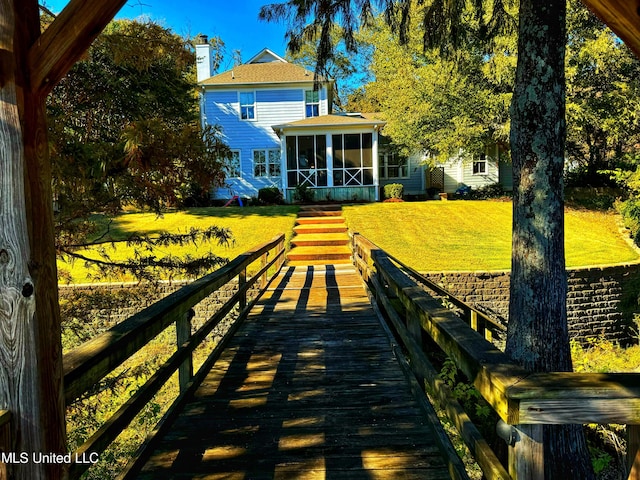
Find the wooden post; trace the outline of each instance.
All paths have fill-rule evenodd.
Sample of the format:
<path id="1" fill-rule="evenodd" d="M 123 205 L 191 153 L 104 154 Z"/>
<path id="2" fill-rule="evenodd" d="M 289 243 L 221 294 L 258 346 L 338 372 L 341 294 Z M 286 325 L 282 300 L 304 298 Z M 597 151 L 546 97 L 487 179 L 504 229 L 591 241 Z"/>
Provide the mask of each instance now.
<path id="1" fill-rule="evenodd" d="M 41 337 L 49 323 L 56 324 L 60 316 L 54 314 L 58 307 L 40 303 L 41 299 L 51 298 L 51 292 L 45 291 L 51 283 L 41 282 L 38 269 L 43 266 L 35 263 L 29 241 L 33 218 L 26 202 L 25 175 L 25 152 L 30 139 L 25 137 L 25 130 L 33 129 L 38 120 L 25 111 L 25 98 L 31 95 L 18 85 L 23 81 L 20 44 L 16 39 L 25 32 L 18 31 L 31 17 L 24 18 L 33 11 L 29 2 L 19 6 L 11 0 L 0 0 L 0 116 L 0 238 L 0 358 L 0 408 L 10 410 L 13 416 L 12 429 L 13 446 L 11 452 L 46 452 L 57 453 L 65 446 L 58 441 L 47 442 L 44 438 L 64 438 L 64 424 L 59 412 L 53 419 L 43 415 L 43 410 L 48 410 L 47 403 L 55 404 L 55 411 L 61 404 L 61 383 L 45 393 L 42 386 L 62 380 L 60 375 L 52 379 L 47 377 L 52 371 L 59 373 L 56 363 L 60 366 L 61 356 L 48 349 L 48 345 L 56 343 L 56 339 L 48 339 Z M 8 474 L 11 478 L 24 479 L 55 478 L 61 467 L 49 469 L 42 463 L 8 464 Z M 46 312 L 54 311 L 53 319 L 36 314 L 36 306 Z M 52 235 L 40 241 L 54 244 Z M 58 324 L 57 344 L 60 337 Z"/>
<path id="2" fill-rule="evenodd" d="M 478 330 L 478 316 L 476 311 L 471 309 L 469 312 L 470 326 L 473 330 L 477 332 Z"/>
<path id="3" fill-rule="evenodd" d="M 629 424 L 627 427 L 627 460 L 628 468 L 630 473 L 628 479 L 631 480 L 640 480 L 640 425 L 633 425 Z"/>
<path id="4" fill-rule="evenodd" d="M 543 431 L 543 425 L 515 425 L 515 441 L 514 445 L 509 447 L 509 474 L 513 480 L 544 480 L 544 454 Z"/>
<path id="5" fill-rule="evenodd" d="M 240 291 L 243 288 L 246 283 L 246 266 L 240 273 L 238 276 L 238 287 Z M 244 310 L 247 304 L 247 296 L 245 291 L 240 297 L 239 302 L 239 306 L 240 312 Z"/>
<path id="6" fill-rule="evenodd" d="M 263 288 L 267 285 L 268 277 L 267 271 L 265 271 L 262 276 L 261 279 L 260 283 L 260 287 Z M 261 266 L 264 267 L 266 266 L 268 262 L 269 252 L 266 252 L 262 255 L 261 260 Z"/>
<path id="7" fill-rule="evenodd" d="M 180 319 L 176 323 L 176 329 L 177 347 L 179 348 L 191 338 L 191 332 L 192 328 L 191 321 L 195 314 L 192 308 Z M 189 384 L 193 377 L 193 355 L 191 352 L 179 368 L 179 384 L 181 393 L 185 392 Z"/>

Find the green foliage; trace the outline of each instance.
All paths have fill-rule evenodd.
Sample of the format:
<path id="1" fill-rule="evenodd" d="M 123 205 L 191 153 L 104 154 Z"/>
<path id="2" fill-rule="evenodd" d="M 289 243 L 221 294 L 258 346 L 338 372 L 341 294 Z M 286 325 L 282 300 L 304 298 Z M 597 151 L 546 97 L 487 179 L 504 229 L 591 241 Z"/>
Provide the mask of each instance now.
<path id="1" fill-rule="evenodd" d="M 579 1 L 571 0 L 569 4 L 567 20 L 568 33 L 566 73 L 567 83 L 567 156 L 574 170 L 580 170 L 582 185 L 598 186 L 608 181 L 601 172 L 615 167 L 627 152 L 635 150 L 640 139 L 640 62 L 626 46 Z"/>
<path id="2" fill-rule="evenodd" d="M 54 89 L 47 102 L 56 215 L 56 247 L 59 254 L 99 265 L 111 275 L 125 271 L 137 278 L 154 278 L 158 268 L 168 270 L 176 268 L 198 274 L 205 269 L 219 266 L 224 259 L 206 253 L 196 258 L 158 257 L 157 248 L 194 241 L 205 243 L 212 240 L 229 241 L 229 233 L 216 228 L 165 236 L 160 245 L 155 239 L 139 237 L 129 240 L 139 248 L 132 258 L 114 263 L 104 248 L 100 259 L 86 257 L 80 252 L 96 239 L 97 226 L 92 215 L 98 213 L 111 215 L 131 206 L 153 210 L 158 213 L 168 208 L 193 203 L 213 186 L 221 184 L 224 178 L 224 166 L 229 150 L 218 127 L 211 126 L 202 131 L 198 116 L 198 100 L 194 79 L 195 58 L 191 44 L 169 30 L 150 22 L 120 20 L 112 22 L 96 40 L 86 55 Z"/>
<path id="3" fill-rule="evenodd" d="M 468 414 L 474 419 L 474 423 L 484 424 L 495 415 L 478 390 L 471 384 L 459 378 L 459 372 L 454 360 L 448 358 L 444 361 L 440 373 L 440 377 L 451 390 L 454 397 L 463 407 Z M 488 424 L 484 426 L 491 428 Z"/>
<path id="4" fill-rule="evenodd" d="M 634 196 L 625 201 L 618 201 L 615 205 L 623 218 L 624 226 L 629 230 L 630 234 L 633 239 L 635 244 L 640 246 L 640 198 Z"/>
<path id="5" fill-rule="evenodd" d="M 498 73 L 498 69 L 507 68 L 497 64 L 500 57 L 508 57 L 512 62 L 514 55 L 506 49 L 492 55 L 486 55 L 483 50 L 470 43 L 456 53 L 455 59 L 442 57 L 437 49 L 425 51 L 417 16 L 412 19 L 412 29 L 405 45 L 399 45 L 394 31 L 379 20 L 362 35 L 375 47 L 371 67 L 375 79 L 365 86 L 364 95 L 367 101 L 358 98 L 357 102 L 378 105 L 387 123 L 384 132 L 386 136 L 390 137 L 404 155 L 410 155 L 418 151 L 430 151 L 432 161 L 436 159 L 443 161 L 459 154 L 462 149 L 469 154 L 483 152 L 488 143 L 506 143 L 508 139 L 508 106 L 511 98 L 510 89 L 505 88 L 503 76 L 514 75 Z M 473 28 L 470 19 L 467 28 Z"/>
<path id="6" fill-rule="evenodd" d="M 309 203 L 313 202 L 315 197 L 313 189 L 306 184 L 300 184 L 295 187 L 293 196 L 294 200 L 298 203 Z"/>
<path id="7" fill-rule="evenodd" d="M 274 187 L 269 187 L 261 188 L 258 193 L 258 199 L 261 203 L 271 205 L 284 203 L 284 199 L 282 193 L 278 187 L 272 186 Z"/>
<path id="8" fill-rule="evenodd" d="M 640 370 L 640 346 L 636 345 L 628 348 L 624 348 L 617 344 L 603 338 L 592 338 L 587 340 L 587 345 L 582 345 L 578 342 L 574 340 L 571 341 L 571 352 L 575 372 L 595 372 L 599 373 L 618 372 L 632 372 Z"/>
<path id="9" fill-rule="evenodd" d="M 404 185 L 397 183 L 388 184 L 383 187 L 384 195 L 385 198 L 389 199 L 393 198 L 394 199 L 403 199 Z"/>

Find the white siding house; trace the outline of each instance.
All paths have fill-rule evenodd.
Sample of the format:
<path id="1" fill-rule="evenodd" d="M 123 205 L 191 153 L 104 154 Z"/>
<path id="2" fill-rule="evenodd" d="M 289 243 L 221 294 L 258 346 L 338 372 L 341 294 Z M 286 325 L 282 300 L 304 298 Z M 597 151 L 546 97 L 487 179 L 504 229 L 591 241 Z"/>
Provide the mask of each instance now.
<path id="1" fill-rule="evenodd" d="M 198 66 L 198 81 L 201 88 L 201 117 L 203 125 L 220 125 L 227 144 L 233 153 L 228 162 L 226 185 L 213 191 L 214 198 L 257 197 L 260 188 L 274 186 L 280 188 L 288 200 L 293 199 L 293 191 L 297 185 L 305 184 L 315 192 L 317 199 L 354 199 L 377 200 L 378 180 L 378 158 L 377 153 L 378 131 L 385 123 L 359 115 L 333 115 L 331 111 L 333 88 L 332 82 L 322 78 L 315 81 L 313 72 L 288 62 L 268 49 L 263 50 L 247 62 L 223 73 L 212 76 L 209 45 L 204 43 L 195 47 Z"/>
<path id="2" fill-rule="evenodd" d="M 462 186 L 467 186 L 475 189 L 499 183 L 505 191 L 511 191 L 513 185 L 511 164 L 504 159 L 505 155 L 496 144 L 486 148 L 486 153 L 474 156 L 465 155 L 463 151 L 458 156 L 450 158 L 445 162 L 432 167 L 427 179 L 427 186 L 438 187 L 442 192 L 453 193 Z"/>
<path id="3" fill-rule="evenodd" d="M 318 200 L 379 201 L 382 186 L 392 183 L 403 183 L 405 195 L 424 195 L 429 188 L 452 193 L 463 183 L 474 188 L 498 182 L 507 177 L 510 170 L 499 164 L 492 151 L 482 158 L 469 160 L 453 159 L 430 171 L 420 155 L 407 158 L 394 154 L 380 134 L 386 123 L 372 114 L 332 114 L 333 82 L 323 78 L 315 79 L 313 72 L 287 61 L 268 49 L 264 49 L 247 62 L 213 76 L 212 50 L 204 38 L 196 48 L 198 82 L 201 89 L 201 120 L 203 125 L 220 125 L 225 141 L 232 151 L 224 187 L 214 189 L 212 197 L 225 200 L 236 195 L 245 198 L 258 196 L 259 188 L 275 186 L 281 189 L 287 201 L 292 201 L 295 188 L 299 185 L 309 186 Z M 439 173 L 436 188 L 434 172 Z"/>

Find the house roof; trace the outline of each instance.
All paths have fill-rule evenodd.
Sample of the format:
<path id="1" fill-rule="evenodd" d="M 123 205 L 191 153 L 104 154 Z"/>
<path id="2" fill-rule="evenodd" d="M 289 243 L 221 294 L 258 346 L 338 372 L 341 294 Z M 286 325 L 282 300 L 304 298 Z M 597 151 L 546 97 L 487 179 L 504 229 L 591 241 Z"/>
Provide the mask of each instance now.
<path id="1" fill-rule="evenodd" d="M 325 127 L 368 126 L 370 127 L 383 126 L 386 122 L 375 116 L 375 114 L 366 114 L 358 113 L 356 114 L 333 114 L 307 118 L 301 120 L 273 126 L 272 128 L 277 131 L 289 128 L 312 128 Z"/>
<path id="2" fill-rule="evenodd" d="M 624 42 L 635 54 L 636 56 L 640 57 L 640 4 L 638 1 L 618 0 L 582 0 L 584 4 L 606 23 Z"/>
<path id="3" fill-rule="evenodd" d="M 303 67 L 288 62 L 284 59 L 268 49 L 264 49 L 247 62 L 223 73 L 218 74 L 200 82 L 200 85 L 230 86 L 235 85 L 271 84 L 286 83 L 313 83 L 315 79 L 313 71 L 308 70 Z M 327 80 L 321 76 L 318 80 L 323 83 Z"/>

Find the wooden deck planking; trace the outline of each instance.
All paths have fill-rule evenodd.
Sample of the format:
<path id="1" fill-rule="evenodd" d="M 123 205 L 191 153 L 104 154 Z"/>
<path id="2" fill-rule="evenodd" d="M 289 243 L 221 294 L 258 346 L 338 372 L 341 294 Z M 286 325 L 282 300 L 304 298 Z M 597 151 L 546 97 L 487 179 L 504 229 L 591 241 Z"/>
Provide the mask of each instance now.
<path id="1" fill-rule="evenodd" d="M 360 278 L 351 266 L 330 266 L 286 267 L 266 293 L 171 428 L 161 441 L 138 478 L 145 479 L 238 479 L 251 480 L 274 479 L 449 479 L 447 467 L 435 442 L 432 428 L 425 419 L 392 352 L 389 339 L 371 308 Z"/>

